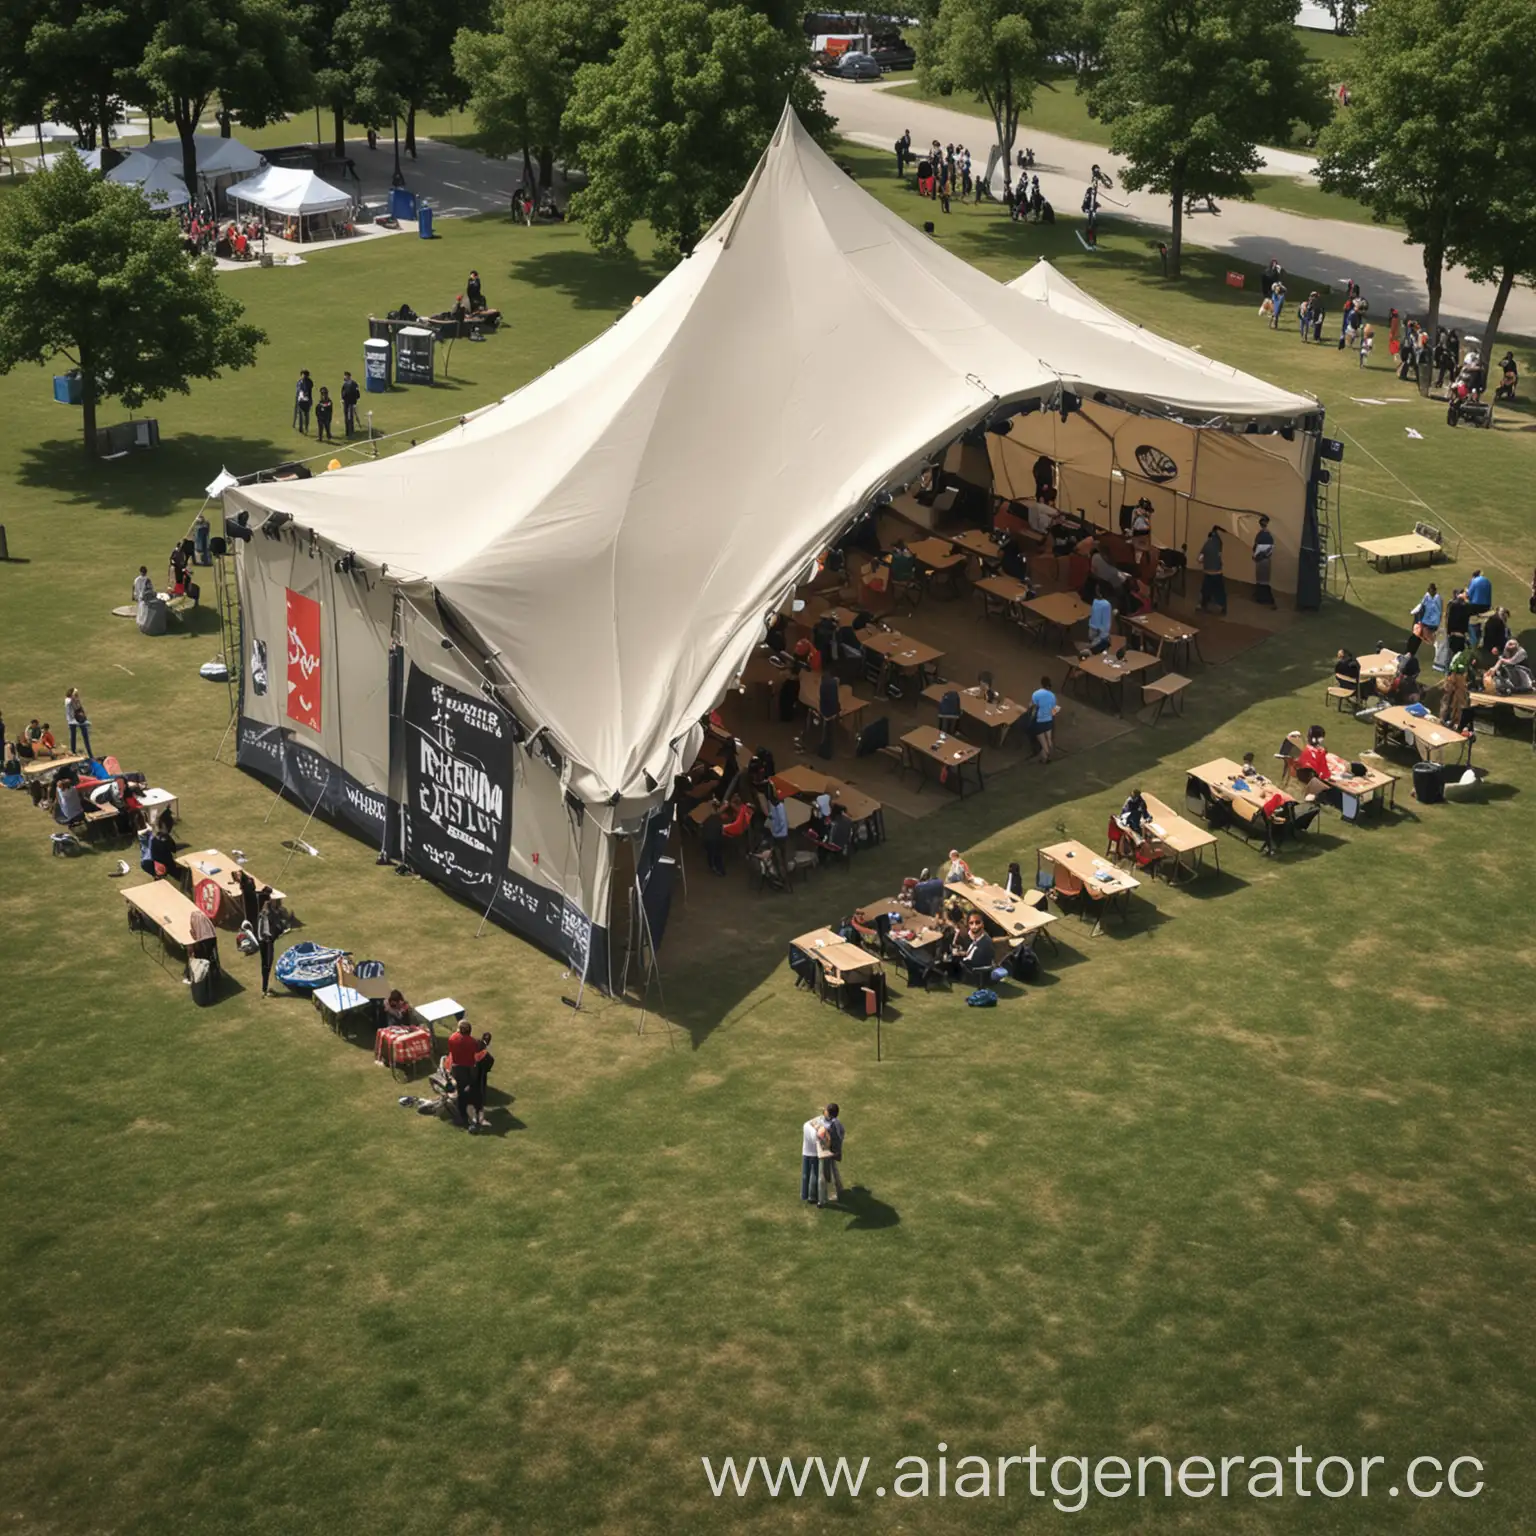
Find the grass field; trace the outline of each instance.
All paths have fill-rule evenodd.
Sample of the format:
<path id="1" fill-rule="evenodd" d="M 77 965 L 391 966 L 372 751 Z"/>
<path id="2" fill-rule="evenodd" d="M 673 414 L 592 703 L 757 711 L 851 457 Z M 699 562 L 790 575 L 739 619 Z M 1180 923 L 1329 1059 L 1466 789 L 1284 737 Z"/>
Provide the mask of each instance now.
<path id="1" fill-rule="evenodd" d="M 44 819 L 17 794 L 0 798 L 0 938 L 9 998 L 0 1057 L 0 1154 L 7 1218 L 0 1236 L 0 1481 L 9 1528 L 25 1533 L 923 1530 L 1515 1533 L 1530 1529 L 1533 1395 L 1530 962 L 1520 914 L 1533 909 L 1536 760 L 1520 738 L 1478 743 L 1492 782 L 1485 804 L 1418 808 L 1405 792 L 1384 825 L 1325 828 L 1308 849 L 1271 861 L 1228 840 L 1220 879 L 1147 891 L 1134 922 L 1095 940 L 1068 918 L 1049 983 L 978 1014 L 955 993 L 899 996 L 878 1065 L 871 1032 L 792 991 L 784 942 L 958 846 L 990 874 L 1064 831 L 1092 844 L 1133 783 L 1178 801 L 1185 764 L 1258 750 L 1320 717 L 1327 657 L 1401 632 L 1423 577 L 1359 573 L 1354 595 L 1196 680 L 1186 713 L 1040 771 L 1018 769 L 789 898 L 720 902 L 704 938 L 665 955 L 666 1006 L 648 1017 L 601 999 L 572 1015 L 560 966 L 427 886 L 376 869 L 370 848 L 323 826 L 282 878 L 309 935 L 382 957 L 410 997 L 453 992 L 496 1037 L 496 1136 L 473 1141 L 395 1106 L 401 1089 L 297 1001 L 261 1001 L 252 964 L 223 947 L 237 989 L 208 1012 L 126 932 L 109 851 L 50 860 Z M 0 702 L 11 725 L 83 689 L 98 745 L 180 791 L 189 845 L 239 847 L 272 879 L 304 814 L 213 758 L 227 721 L 226 693 L 196 676 L 218 642 L 209 621 L 156 641 L 109 615 L 141 562 L 160 568 L 220 466 L 248 470 L 313 448 L 287 429 L 292 376 L 357 371 L 369 308 L 435 305 L 475 265 L 510 325 L 485 345 L 456 347 L 445 387 L 384 396 L 379 425 L 406 433 L 525 381 L 603 327 L 657 271 L 592 255 L 576 230 L 443 221 L 439 241 L 385 240 L 227 279 L 273 338 L 258 367 L 159 406 L 159 453 L 88 467 L 41 370 L 0 378 L 0 499 L 13 562 L 0 567 Z M 1261 328 L 1217 258 L 1191 251 L 1183 283 L 1163 283 L 1143 233 L 1108 225 L 1093 259 L 1070 236 L 958 207 L 938 237 L 1001 278 L 1045 253 L 1112 306 L 1220 358 L 1321 397 L 1345 446 L 1344 501 L 1350 539 L 1401 531 L 1428 514 L 1464 539 L 1449 582 L 1480 562 L 1523 618 L 1533 440 L 1523 429 L 1450 432 L 1432 404 L 1354 405 L 1409 393 L 1390 376 Z M 870 1486 L 942 1442 L 950 1455 L 1286 1455 L 1384 1456 L 1371 1499 L 1092 1499 L 1074 1516 L 1019 1493 L 999 1499 L 711 1498 L 700 1456 L 871 1456 Z M 796 1198 L 799 1123 L 829 1096 L 843 1102 L 853 1200 L 841 1214 L 806 1212 Z M 1415 1455 L 1483 1460 L 1481 1498 L 1384 1496 Z M 871 152 L 846 152 L 865 185 L 916 221 L 926 213 Z M 1363 750 L 1368 730 L 1330 719 L 1334 747 Z"/>

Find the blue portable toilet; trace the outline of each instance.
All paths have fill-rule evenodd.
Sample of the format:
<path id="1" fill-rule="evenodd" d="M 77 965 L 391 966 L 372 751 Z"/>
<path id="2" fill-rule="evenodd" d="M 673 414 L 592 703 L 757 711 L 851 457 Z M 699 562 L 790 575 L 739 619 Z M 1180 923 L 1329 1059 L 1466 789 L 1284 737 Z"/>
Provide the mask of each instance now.
<path id="1" fill-rule="evenodd" d="M 71 405 L 79 405 L 83 403 L 83 391 L 81 375 L 75 370 L 63 375 L 53 376 L 53 397 L 56 402 Z"/>
<path id="2" fill-rule="evenodd" d="M 416 201 L 415 194 L 402 187 L 391 188 L 390 207 L 391 215 L 398 221 L 408 221 L 416 217 Z"/>
<path id="3" fill-rule="evenodd" d="M 387 339 L 373 338 L 364 342 L 365 362 L 365 387 L 368 392 L 386 393 L 390 387 L 391 364 L 391 344 Z"/>
<path id="4" fill-rule="evenodd" d="M 419 237 L 423 239 L 433 239 L 433 208 L 428 204 L 424 202 L 418 206 L 418 223 Z"/>

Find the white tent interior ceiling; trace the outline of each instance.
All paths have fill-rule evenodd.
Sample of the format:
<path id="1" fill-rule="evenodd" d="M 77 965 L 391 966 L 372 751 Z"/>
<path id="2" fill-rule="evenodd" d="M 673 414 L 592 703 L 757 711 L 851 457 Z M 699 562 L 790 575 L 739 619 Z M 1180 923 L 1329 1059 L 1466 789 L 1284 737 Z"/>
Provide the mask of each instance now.
<path id="1" fill-rule="evenodd" d="M 612 832 L 634 830 L 698 752 L 700 718 L 723 696 L 761 638 L 764 620 L 807 574 L 819 552 L 882 491 L 900 489 L 930 456 L 997 412 L 1092 387 L 1126 403 L 1121 418 L 1161 429 L 1169 418 L 1297 427 L 1318 405 L 1164 344 L 1160 353 L 1061 310 L 1068 295 L 1041 298 L 997 283 L 879 204 L 831 162 L 788 110 L 746 188 L 689 257 L 592 343 L 517 392 L 413 450 L 305 480 L 247 485 L 225 492 L 225 510 L 270 533 L 238 545 L 248 650 L 261 641 L 274 668 L 288 651 L 292 593 L 319 604 L 319 691 L 341 705 L 319 721 L 297 719 L 281 685 L 242 700 L 241 762 L 278 778 L 295 752 L 332 766 L 357 794 L 387 792 L 409 822 L 405 765 L 415 748 L 387 720 L 391 638 L 400 667 L 508 707 L 509 867 L 521 888 L 491 909 L 564 953 L 588 955 L 607 916 Z M 1087 486 L 1103 423 L 1091 400 L 1061 428 L 1070 472 Z M 1016 473 L 1013 437 L 1061 420 L 1046 410 L 1016 418 L 997 464 L 1000 491 Z M 1214 432 L 1239 456 L 1271 458 L 1279 439 Z M 515 907 L 548 894 L 537 925 Z M 1225 491 L 1218 449 L 1207 474 Z"/>

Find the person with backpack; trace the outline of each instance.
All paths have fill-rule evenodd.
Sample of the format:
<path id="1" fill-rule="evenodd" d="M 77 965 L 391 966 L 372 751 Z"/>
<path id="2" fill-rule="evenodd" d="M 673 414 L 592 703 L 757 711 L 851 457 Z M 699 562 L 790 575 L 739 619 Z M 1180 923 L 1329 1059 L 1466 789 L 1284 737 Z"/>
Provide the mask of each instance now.
<path id="1" fill-rule="evenodd" d="M 313 399 L 313 382 L 308 369 L 301 371 L 295 387 L 293 425 L 302 433 L 307 435 Z"/>

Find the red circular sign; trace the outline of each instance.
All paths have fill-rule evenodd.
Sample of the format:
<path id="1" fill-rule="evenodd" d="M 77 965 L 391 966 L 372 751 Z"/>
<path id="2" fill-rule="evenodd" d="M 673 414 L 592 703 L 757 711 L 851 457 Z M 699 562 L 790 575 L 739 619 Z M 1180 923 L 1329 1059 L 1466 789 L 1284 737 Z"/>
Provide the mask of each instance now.
<path id="1" fill-rule="evenodd" d="M 222 902 L 222 892 L 218 884 L 212 878 L 203 878 L 196 883 L 194 894 L 197 905 L 210 919 L 217 920 Z"/>

